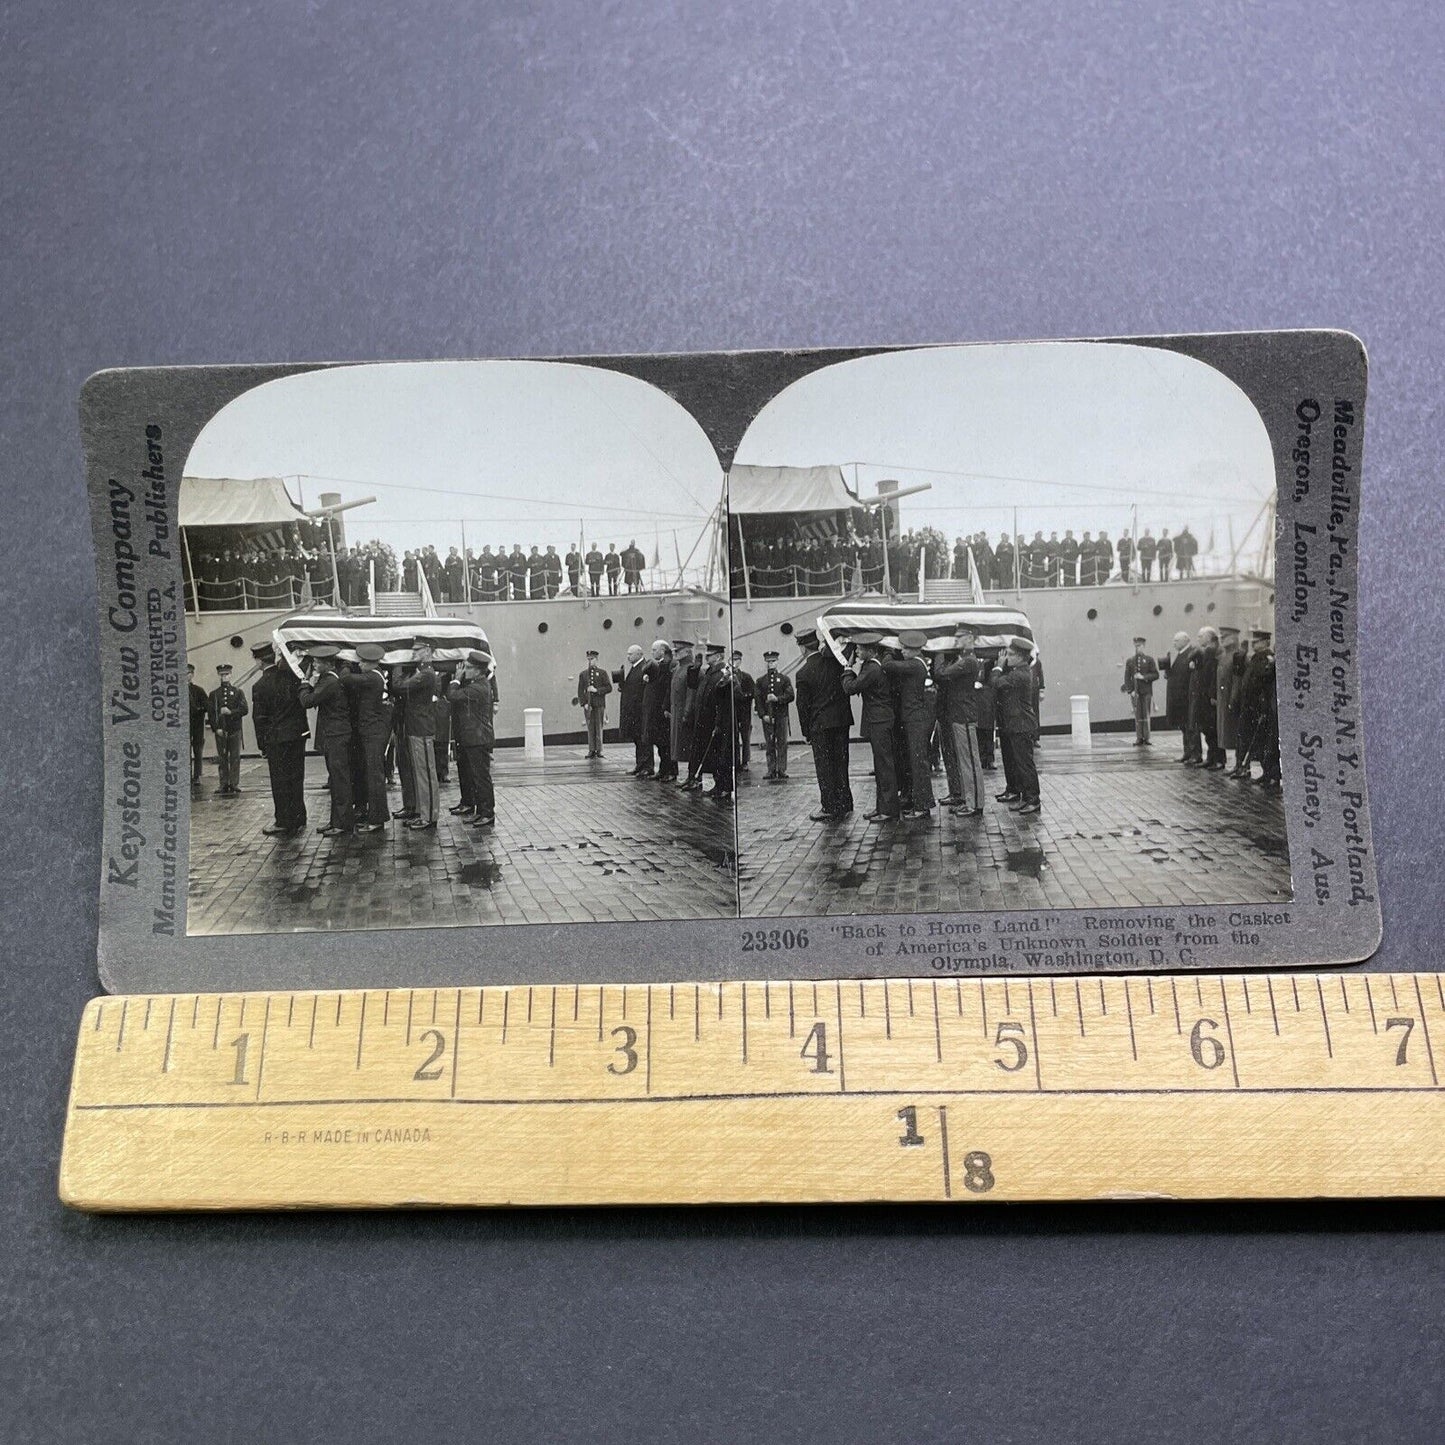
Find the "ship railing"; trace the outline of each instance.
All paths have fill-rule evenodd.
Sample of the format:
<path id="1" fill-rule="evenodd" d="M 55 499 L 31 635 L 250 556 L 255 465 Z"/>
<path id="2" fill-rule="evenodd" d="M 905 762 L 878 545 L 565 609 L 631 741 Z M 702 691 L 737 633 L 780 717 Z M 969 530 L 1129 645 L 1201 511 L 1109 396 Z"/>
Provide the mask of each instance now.
<path id="1" fill-rule="evenodd" d="M 234 611 L 285 610 L 311 603 L 331 605 L 333 590 L 331 578 L 319 572 L 313 575 L 302 572 L 266 579 L 244 576 L 223 580 L 200 578 L 186 580 L 186 606 L 188 611 Z"/>

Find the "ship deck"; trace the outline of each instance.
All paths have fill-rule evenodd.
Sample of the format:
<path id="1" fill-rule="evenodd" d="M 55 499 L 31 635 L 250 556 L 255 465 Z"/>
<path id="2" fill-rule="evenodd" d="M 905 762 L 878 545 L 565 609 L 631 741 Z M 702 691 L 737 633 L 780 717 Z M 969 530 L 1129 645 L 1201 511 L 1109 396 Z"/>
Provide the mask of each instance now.
<path id="1" fill-rule="evenodd" d="M 1038 752 L 1043 812 L 1023 818 L 993 799 L 1004 787 L 1002 770 L 985 774 L 987 805 L 981 818 L 960 818 L 936 809 L 932 823 L 919 820 L 880 825 L 863 821 L 875 802 L 869 750 L 856 742 L 850 750 L 850 777 L 856 812 L 842 823 L 811 822 L 819 803 L 809 749 L 795 744 L 790 751 L 789 783 L 739 789 L 739 888 L 744 916 L 811 916 L 1087 908 L 1094 910 L 1286 901 L 1292 896 L 1282 798 L 1218 774 L 1181 767 L 1180 734 L 1156 731 L 1151 748 L 1135 749 L 1130 734 L 1095 735 L 1090 752 L 1075 751 L 1067 738 L 1045 737 Z M 942 776 L 933 779 L 937 797 L 947 792 Z M 762 762 L 754 749 L 753 776 Z"/>
<path id="2" fill-rule="evenodd" d="M 1002 772 L 985 774 L 990 798 L 984 817 L 871 825 L 862 818 L 874 801 L 868 750 L 855 742 L 849 759 L 857 811 L 843 823 L 812 823 L 818 800 L 808 748 L 794 743 L 787 784 L 763 785 L 763 757 L 755 725 L 752 767 L 739 774 L 735 867 L 733 814 L 694 795 L 630 778 L 632 747 L 613 743 L 600 763 L 583 760 L 581 745 L 548 745 L 545 763 L 529 762 L 519 749 L 496 754 L 497 829 L 480 835 L 445 812 L 457 798 L 456 782 L 444 786 L 438 832 L 415 834 L 394 822 L 385 833 L 332 841 L 309 832 L 289 841 L 261 835 L 272 813 L 263 763 L 243 763 L 240 798 L 212 798 L 213 773 L 192 796 L 188 928 L 191 934 L 239 934 L 404 927 L 726 918 L 745 916 L 831 916 L 1065 908 L 1104 910 L 1282 902 L 1291 897 L 1283 802 L 1253 786 L 1178 766 L 1179 734 L 1157 732 L 1152 750 L 1133 749 L 1126 735 L 1095 736 L 1091 752 L 1076 752 L 1065 738 L 1044 738 L 1039 751 L 1044 812 L 1023 819 L 990 797 L 1002 788 Z M 311 830 L 325 820 L 327 804 L 321 759 L 306 763 Z"/>

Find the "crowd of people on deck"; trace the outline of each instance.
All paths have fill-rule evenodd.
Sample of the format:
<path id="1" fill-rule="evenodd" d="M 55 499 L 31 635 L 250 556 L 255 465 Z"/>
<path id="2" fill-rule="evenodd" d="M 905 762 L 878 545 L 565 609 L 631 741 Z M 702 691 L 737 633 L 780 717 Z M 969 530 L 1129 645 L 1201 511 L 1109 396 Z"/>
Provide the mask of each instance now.
<path id="1" fill-rule="evenodd" d="M 1148 652 L 1148 638 L 1135 637 L 1133 654 L 1126 660 L 1122 690 L 1132 699 L 1135 727 L 1135 746 L 1151 746 L 1154 687 L 1161 682 L 1165 689 L 1165 727 L 1179 730 L 1184 744 L 1180 764 L 1259 785 L 1267 792 L 1281 791 L 1281 760 L 1276 690 L 1276 664 L 1270 632 L 1254 628 L 1245 639 L 1239 628 L 1205 626 L 1192 638 L 1184 630 L 1175 634 L 1168 652 L 1157 658 Z M 1232 748 L 1236 757 L 1231 769 L 1227 752 Z M 1252 771 L 1256 762 L 1262 770 L 1257 778 Z"/>
<path id="2" fill-rule="evenodd" d="M 931 578 L 968 578 L 970 551 L 980 584 L 986 590 L 1103 585 L 1117 577 L 1121 582 L 1185 579 L 1193 577 L 1200 544 L 1187 525 L 1171 535 L 1167 527 L 1156 537 L 1150 528 L 1112 540 L 1106 530 L 1032 535 L 1001 533 L 995 543 L 983 531 L 956 537 L 952 545 L 938 529 L 924 527 L 884 537 L 870 514 L 873 530 L 861 531 L 850 521 L 822 536 L 805 521 L 764 528 L 753 518 L 741 541 L 734 536 L 731 554 L 733 597 L 832 595 L 859 590 L 917 592 L 921 575 Z"/>
<path id="3" fill-rule="evenodd" d="M 205 542 L 188 539 L 187 606 L 204 610 L 243 610 L 296 607 L 310 601 L 355 608 L 369 606 L 372 591 L 420 593 L 424 582 L 434 602 L 459 603 L 612 595 L 647 591 L 648 559 L 634 538 L 619 550 L 616 543 L 569 546 L 561 555 L 555 545 L 467 548 L 451 547 L 444 556 L 431 544 L 397 555 L 391 546 L 378 540 L 336 548 L 334 559 L 325 526 L 308 521 L 250 537 L 235 529 L 208 529 Z"/>

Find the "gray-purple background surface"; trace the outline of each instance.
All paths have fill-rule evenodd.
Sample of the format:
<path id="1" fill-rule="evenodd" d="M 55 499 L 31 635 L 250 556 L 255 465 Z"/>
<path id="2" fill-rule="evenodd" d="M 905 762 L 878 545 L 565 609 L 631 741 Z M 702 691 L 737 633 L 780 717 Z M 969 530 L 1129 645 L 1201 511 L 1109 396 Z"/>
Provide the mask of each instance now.
<path id="1" fill-rule="evenodd" d="M 1426 4 L 674 5 L 412 4 L 8 5 L 0 9 L 0 440 L 6 795 L 0 1141 L 0 1438 L 33 1439 L 719 1439 L 1431 1438 L 1439 1433 L 1445 1280 L 1440 1207 L 978 1209 L 88 1220 L 61 1210 L 53 1187 L 73 1027 L 94 983 L 100 783 L 93 586 L 75 415 L 80 382 L 99 366 L 945 341 L 1327 325 L 1354 329 L 1370 347 L 1363 616 L 1369 761 L 1389 966 L 1440 966 L 1444 503 L 1437 478 L 1445 212 L 1445 22 Z"/>

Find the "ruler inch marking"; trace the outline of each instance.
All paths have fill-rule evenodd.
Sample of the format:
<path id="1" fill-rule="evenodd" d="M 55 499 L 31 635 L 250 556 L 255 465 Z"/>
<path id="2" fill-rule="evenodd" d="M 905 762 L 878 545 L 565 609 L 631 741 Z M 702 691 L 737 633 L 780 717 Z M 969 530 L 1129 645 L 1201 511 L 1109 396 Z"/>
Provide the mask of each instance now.
<path id="1" fill-rule="evenodd" d="M 741 1060 L 745 1066 L 748 1061 L 748 1020 L 747 997 L 747 985 L 745 981 L 740 985 L 741 991 Z"/>
<path id="2" fill-rule="evenodd" d="M 169 1073 L 175 1013 L 176 1001 L 172 996 L 170 1003 L 167 1028 L 162 1061 L 161 1073 Z"/>
<path id="3" fill-rule="evenodd" d="M 652 1026 L 652 987 L 649 983 L 646 987 L 646 1030 L 644 1070 L 644 1093 L 651 1095 L 653 1037 Z M 744 1062 L 746 1062 L 746 1044 L 744 1050 Z"/>
<path id="4" fill-rule="evenodd" d="M 1227 995 L 1227 977 L 1221 977 L 1219 981 L 1227 1036 L 1229 1044 L 1229 1052 L 1234 1086 L 1237 1091 L 1240 1087 L 1237 1054 L 1233 1037 L 1231 1015 Z"/>
<path id="5" fill-rule="evenodd" d="M 450 1097 L 455 1098 L 456 1094 L 461 1034 L 461 1011 L 463 990 L 459 987 L 456 991 L 455 1004 L 454 1035 L 452 1051 L 452 1065 L 449 1090 Z"/>
<path id="6" fill-rule="evenodd" d="M 938 1109 L 940 1133 L 940 1145 L 942 1160 L 942 1173 L 945 1199 L 951 1199 L 952 1195 L 947 1123 L 947 1105 L 939 1105 Z"/>
<path id="7" fill-rule="evenodd" d="M 271 1006 L 271 995 L 266 996 L 260 1045 L 258 1053 L 256 1087 L 255 1099 L 260 1100 L 269 1029 L 269 1018 Z"/>
<path id="8" fill-rule="evenodd" d="M 1132 1058 L 1134 1062 L 1138 1063 L 1138 1051 L 1131 997 L 1127 975 L 1124 979 L 1124 995 Z"/>
<path id="9" fill-rule="evenodd" d="M 1438 1088 L 1439 1082 L 1433 1055 L 1433 1048 L 1420 989 L 1418 975 L 1413 981 L 1419 1007 L 1421 1023 L 1427 1049 L 1427 1057 L 1430 1067 L 1432 1081 Z M 1439 981 L 1437 976 L 1437 987 Z"/>
<path id="10" fill-rule="evenodd" d="M 841 980 L 835 984 L 835 993 L 837 1028 L 837 1046 L 839 1081 L 839 1093 L 847 1093 L 846 1081 L 841 988 Z"/>
<path id="11" fill-rule="evenodd" d="M 1038 1039 L 1032 978 L 1026 981 L 1029 1007 L 1031 1037 L 1033 1045 L 1033 1053 L 1036 1090 L 1043 1092 L 1043 1083 L 1041 1073 L 1041 1060 Z"/>
<path id="12" fill-rule="evenodd" d="M 555 1067 L 556 1021 L 556 985 L 551 988 L 551 997 L 549 1031 L 548 1068 Z"/>

